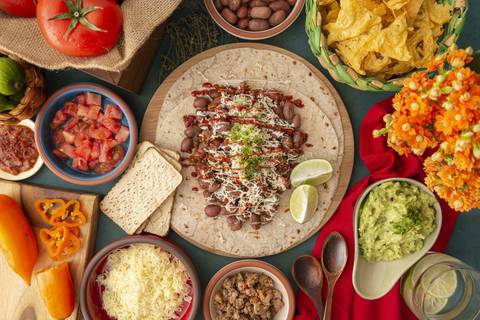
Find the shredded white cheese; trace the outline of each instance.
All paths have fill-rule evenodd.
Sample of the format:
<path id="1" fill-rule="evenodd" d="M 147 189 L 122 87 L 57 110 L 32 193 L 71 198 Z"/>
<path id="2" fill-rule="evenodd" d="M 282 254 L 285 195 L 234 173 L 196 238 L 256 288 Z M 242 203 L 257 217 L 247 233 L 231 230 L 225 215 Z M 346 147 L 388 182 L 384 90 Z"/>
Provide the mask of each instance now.
<path id="1" fill-rule="evenodd" d="M 187 283 L 188 275 L 184 265 L 178 259 L 167 252 L 152 245 L 146 245 L 142 244 L 120 249 L 107 257 L 106 271 L 97 277 L 97 282 L 105 288 L 102 297 L 103 307 L 109 316 L 118 320 L 169 320 L 174 318 L 184 302 L 190 298 L 190 288 Z"/>

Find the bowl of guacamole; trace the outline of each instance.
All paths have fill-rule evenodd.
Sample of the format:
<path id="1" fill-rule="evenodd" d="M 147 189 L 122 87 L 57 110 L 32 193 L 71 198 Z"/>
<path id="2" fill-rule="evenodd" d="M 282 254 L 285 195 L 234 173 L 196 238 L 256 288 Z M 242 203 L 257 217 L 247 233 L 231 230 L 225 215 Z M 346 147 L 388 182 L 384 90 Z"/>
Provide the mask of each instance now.
<path id="1" fill-rule="evenodd" d="M 384 295 L 393 287 L 400 277 L 432 247 L 439 235 L 442 220 L 441 207 L 432 192 L 423 184 L 415 180 L 404 178 L 391 178 L 376 182 L 364 191 L 358 200 L 355 207 L 354 227 L 355 241 L 355 257 L 352 280 L 355 289 L 360 296 L 367 299 L 376 299 Z"/>
<path id="2" fill-rule="evenodd" d="M 435 229 L 436 210 L 434 206 L 437 202 L 434 196 L 415 184 L 406 181 L 390 180 L 374 187 L 366 196 L 360 207 L 358 226 L 359 245 L 362 256 L 368 261 L 390 261 L 399 259 L 419 251 L 424 246 L 425 240 Z"/>

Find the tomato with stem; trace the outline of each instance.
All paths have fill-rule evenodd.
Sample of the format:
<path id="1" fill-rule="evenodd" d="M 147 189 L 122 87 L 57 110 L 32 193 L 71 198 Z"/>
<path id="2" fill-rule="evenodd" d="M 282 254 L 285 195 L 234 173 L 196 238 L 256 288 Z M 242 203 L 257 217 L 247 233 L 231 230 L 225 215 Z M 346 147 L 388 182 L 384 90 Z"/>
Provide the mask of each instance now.
<path id="1" fill-rule="evenodd" d="M 115 46 L 121 34 L 123 20 L 121 8 L 116 1 L 106 0 L 39 0 L 37 6 L 37 22 L 44 37 L 50 46 L 63 53 L 70 56 L 84 57 L 101 55 L 106 53 Z"/>

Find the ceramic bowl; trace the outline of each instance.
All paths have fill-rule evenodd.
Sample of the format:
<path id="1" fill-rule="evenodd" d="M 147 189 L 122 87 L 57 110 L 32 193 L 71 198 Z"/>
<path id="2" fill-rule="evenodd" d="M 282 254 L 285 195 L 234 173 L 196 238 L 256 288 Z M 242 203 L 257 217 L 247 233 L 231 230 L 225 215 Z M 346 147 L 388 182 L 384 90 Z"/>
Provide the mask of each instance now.
<path id="1" fill-rule="evenodd" d="M 117 94 L 102 86 L 91 83 L 81 83 L 62 88 L 49 97 L 41 109 L 37 117 L 35 125 L 35 136 L 37 147 L 41 156 L 47 167 L 63 180 L 79 185 L 96 185 L 108 182 L 119 176 L 127 167 L 134 155 L 138 137 L 137 126 L 135 118 L 129 107 Z M 113 103 L 117 105 L 122 111 L 124 115 L 122 120 L 122 124 L 130 129 L 130 134 L 129 138 L 123 145 L 126 153 L 122 161 L 111 171 L 105 174 L 100 175 L 92 171 L 88 172 L 82 172 L 71 167 L 68 163 L 55 156 L 52 152 L 55 148 L 52 131 L 50 125 L 54 117 L 56 112 L 62 108 L 65 102 L 71 101 L 79 94 L 87 91 L 96 93 L 102 95 L 102 104 Z"/>
<path id="2" fill-rule="evenodd" d="M 361 254 L 359 249 L 358 230 L 358 221 L 361 207 L 366 197 L 372 189 L 383 183 L 390 181 L 404 181 L 417 186 L 425 192 L 431 195 L 436 199 L 432 192 L 423 184 L 415 180 L 404 178 L 391 178 L 378 181 L 367 188 L 362 194 L 356 203 L 354 211 L 354 227 L 355 249 L 355 256 L 352 279 L 353 285 L 357 293 L 365 299 L 371 300 L 380 298 L 389 292 L 404 273 L 430 250 L 437 239 L 442 226 L 442 212 L 439 202 L 435 201 L 434 207 L 437 213 L 436 215 L 435 228 L 431 234 L 426 239 L 423 248 L 415 253 L 394 261 L 386 262 L 368 262 Z"/>
<path id="3" fill-rule="evenodd" d="M 39 155 L 35 163 L 32 168 L 26 171 L 19 173 L 18 175 L 14 175 L 5 171 L 0 170 L 0 179 L 8 180 L 13 181 L 18 181 L 26 179 L 32 176 L 38 172 L 41 168 L 43 165 L 43 161 L 40 155 Z M 20 121 L 17 125 L 25 126 L 29 128 L 34 131 L 34 127 L 35 125 L 33 121 L 29 119 L 25 119 L 25 120 Z"/>
<path id="4" fill-rule="evenodd" d="M 293 24 L 300 14 L 302 10 L 306 0 L 297 0 L 295 4 L 287 17 L 283 22 L 276 26 L 272 28 L 262 31 L 255 31 L 243 30 L 236 27 L 232 25 L 223 18 L 216 8 L 214 4 L 214 0 L 204 0 L 207 9 L 209 13 L 215 22 L 224 30 L 234 36 L 242 39 L 249 40 L 260 40 L 270 38 L 276 36 L 284 31 Z"/>
<path id="5" fill-rule="evenodd" d="M 184 305 L 178 319 L 185 320 L 194 320 L 200 303 L 201 289 L 196 269 L 191 260 L 184 252 L 184 251 L 174 244 L 159 237 L 152 235 L 137 235 L 135 236 L 128 236 L 120 239 L 109 244 L 100 250 L 91 260 L 86 268 L 82 279 L 80 291 L 80 306 L 82 314 L 86 320 L 113 320 L 106 313 L 102 307 L 101 296 L 101 290 L 96 281 L 97 276 L 103 272 L 108 255 L 115 250 L 127 247 L 134 244 L 150 244 L 158 247 L 170 253 L 180 260 L 186 268 L 190 278 L 189 283 L 192 288 L 192 298 L 191 302 Z"/>
<path id="6" fill-rule="evenodd" d="M 294 318 L 295 304 L 295 298 L 293 290 L 287 278 L 279 269 L 268 263 L 258 260 L 240 260 L 227 265 L 221 269 L 212 277 L 207 286 L 204 297 L 203 308 L 204 318 L 207 320 L 214 320 L 216 311 L 214 300 L 215 293 L 219 290 L 226 278 L 240 272 L 253 272 L 265 274 L 273 279 L 275 288 L 277 289 L 282 293 L 283 297 L 284 306 L 275 316 L 272 320 L 290 320 Z"/>

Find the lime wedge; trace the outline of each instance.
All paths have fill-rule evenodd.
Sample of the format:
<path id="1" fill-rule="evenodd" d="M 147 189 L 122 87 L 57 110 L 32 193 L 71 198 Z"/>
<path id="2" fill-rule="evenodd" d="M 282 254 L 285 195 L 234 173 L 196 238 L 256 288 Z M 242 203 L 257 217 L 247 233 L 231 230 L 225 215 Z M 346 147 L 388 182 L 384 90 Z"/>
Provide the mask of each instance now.
<path id="1" fill-rule="evenodd" d="M 428 315 L 433 315 L 437 314 L 443 310 L 447 304 L 448 303 L 448 299 L 444 298 L 437 298 L 427 295 L 425 296 L 424 305 L 424 312 Z"/>
<path id="2" fill-rule="evenodd" d="M 445 299 L 451 297 L 454 293 L 457 287 L 457 276 L 455 271 L 451 270 L 448 265 L 435 265 L 428 269 L 424 274 L 422 278 L 422 286 L 428 289 L 427 293 L 435 298 L 443 298 Z M 431 285 L 428 287 L 429 283 Z"/>
<path id="3" fill-rule="evenodd" d="M 292 216 L 295 221 L 302 224 L 310 220 L 313 216 L 317 208 L 318 204 L 318 193 L 316 188 L 312 186 L 308 185 L 301 185 L 294 190 L 291 196 L 290 201 L 290 211 Z"/>
<path id="4" fill-rule="evenodd" d="M 333 170 L 331 164 L 327 160 L 319 159 L 311 159 L 300 163 L 293 169 L 290 178 L 291 184 L 296 187 L 302 184 L 307 184 L 315 186 L 319 185 L 326 182 L 331 178 Z"/>

